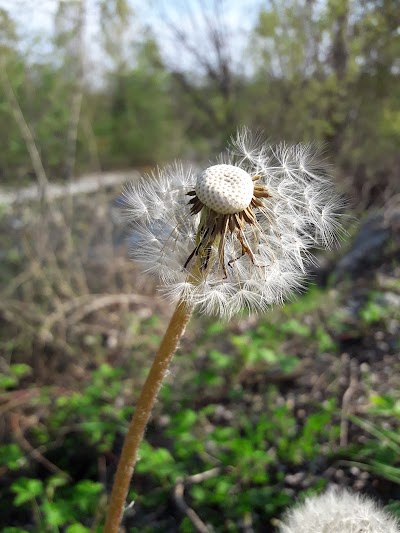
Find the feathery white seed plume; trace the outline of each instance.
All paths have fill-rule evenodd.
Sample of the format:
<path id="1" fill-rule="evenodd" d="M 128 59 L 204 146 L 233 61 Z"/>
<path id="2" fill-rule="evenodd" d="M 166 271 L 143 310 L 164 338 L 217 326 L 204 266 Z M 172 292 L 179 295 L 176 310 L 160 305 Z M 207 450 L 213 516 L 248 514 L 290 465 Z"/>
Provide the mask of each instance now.
<path id="1" fill-rule="evenodd" d="M 202 312 L 228 318 L 243 309 L 250 311 L 264 311 L 270 304 L 281 303 L 295 291 L 302 288 L 307 268 L 313 261 L 311 250 L 316 247 L 328 247 L 336 244 L 341 228 L 338 211 L 343 204 L 335 191 L 323 165 L 318 165 L 315 147 L 311 145 L 280 146 L 274 147 L 265 144 L 259 136 L 253 137 L 247 129 L 242 129 L 236 135 L 226 153 L 218 159 L 218 163 L 199 173 L 178 163 L 159 170 L 157 174 L 145 176 L 137 183 L 129 185 L 124 192 L 126 217 L 134 224 L 131 238 L 133 258 L 143 265 L 145 271 L 158 277 L 163 293 L 175 300 L 182 299 Z"/>
<path id="2" fill-rule="evenodd" d="M 323 495 L 309 497 L 301 504 L 289 510 L 280 526 L 280 533 L 400 533 L 399 523 L 392 515 L 382 509 L 373 500 L 361 495 L 338 489 L 330 489 Z"/>

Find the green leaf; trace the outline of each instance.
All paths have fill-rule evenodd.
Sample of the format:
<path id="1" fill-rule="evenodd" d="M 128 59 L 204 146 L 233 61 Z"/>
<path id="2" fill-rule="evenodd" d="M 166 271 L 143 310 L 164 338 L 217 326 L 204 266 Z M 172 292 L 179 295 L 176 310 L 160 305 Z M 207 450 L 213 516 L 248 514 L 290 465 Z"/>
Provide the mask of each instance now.
<path id="1" fill-rule="evenodd" d="M 295 319 L 290 319 L 282 324 L 281 324 L 280 328 L 282 332 L 287 333 L 292 333 L 305 337 L 309 336 L 311 333 L 310 327 L 305 324 L 303 324 L 297 320 Z"/>
<path id="2" fill-rule="evenodd" d="M 18 379 L 14 376 L 4 375 L 6 374 L 0 374 L 0 389 L 6 389 L 14 387 L 18 383 Z"/>
<path id="3" fill-rule="evenodd" d="M 92 481 L 90 480 L 82 480 L 75 485 L 75 491 L 80 495 L 97 494 L 102 491 L 103 486 L 101 483 Z"/>
<path id="4" fill-rule="evenodd" d="M 99 496 L 103 489 L 103 484 L 89 480 L 82 480 L 75 485 L 73 489 L 73 495 L 72 499 L 75 506 L 86 513 L 89 513 L 98 500 Z"/>
<path id="5" fill-rule="evenodd" d="M 10 366 L 10 370 L 16 377 L 20 378 L 25 376 L 31 373 L 32 369 L 29 365 L 25 364 L 13 364 Z"/>
<path id="6" fill-rule="evenodd" d="M 316 329 L 315 335 L 318 341 L 320 351 L 325 351 L 327 352 L 336 350 L 336 344 L 334 340 L 332 338 L 325 330 L 325 329 L 320 326 L 318 326 L 317 331 Z"/>
<path id="7" fill-rule="evenodd" d="M 354 415 L 349 417 L 351 421 L 361 427 L 373 436 L 379 440 L 381 446 L 386 446 L 391 449 L 397 454 L 400 455 L 400 436 L 396 433 L 389 430 L 381 429 L 376 425 L 368 421 Z"/>
<path id="8" fill-rule="evenodd" d="M 57 475 L 49 478 L 46 483 L 46 487 L 45 490 L 46 496 L 49 500 L 53 500 L 55 492 L 57 488 L 66 485 L 68 482 L 67 476 Z"/>
<path id="9" fill-rule="evenodd" d="M 52 502 L 45 500 L 41 506 L 41 512 L 44 514 L 47 524 L 53 527 L 57 527 L 62 525 L 70 519 L 70 509 L 69 504 L 63 501 Z"/>
<path id="10" fill-rule="evenodd" d="M 256 350 L 251 354 L 249 354 L 249 356 L 248 361 L 251 363 L 255 363 L 261 361 L 263 361 L 272 364 L 276 363 L 278 361 L 278 357 L 276 353 L 272 350 L 267 348 L 262 348 L 258 350 Z"/>
<path id="11" fill-rule="evenodd" d="M 177 413 L 173 419 L 174 425 L 179 433 L 183 433 L 189 431 L 193 426 L 196 422 L 198 418 L 198 414 L 194 411 L 190 409 L 185 409 Z"/>
<path id="12" fill-rule="evenodd" d="M 232 357 L 228 355 L 222 353 L 216 350 L 212 350 L 209 354 L 210 359 L 213 361 L 215 367 L 219 369 L 221 369 L 228 368 L 232 363 Z"/>
<path id="13" fill-rule="evenodd" d="M 20 506 L 27 502 L 31 501 L 43 494 L 43 482 L 37 479 L 20 478 L 11 485 L 11 490 L 17 495 L 14 499 L 14 503 L 16 506 Z"/>
<path id="14" fill-rule="evenodd" d="M 216 321 L 211 324 L 207 326 L 207 334 L 212 335 L 216 335 L 225 331 L 225 326 L 222 322 L 218 321 Z"/>
<path id="15" fill-rule="evenodd" d="M 77 523 L 78 524 L 73 524 L 67 527 L 65 531 L 65 533 L 90 533 L 91 529 L 86 527 L 82 525 Z"/>
<path id="16" fill-rule="evenodd" d="M 2 459 L 2 463 L 7 466 L 11 470 L 15 470 L 21 467 L 26 461 L 24 453 L 21 450 L 16 444 L 11 444 L 7 445 L 0 446 L 0 454 Z"/>

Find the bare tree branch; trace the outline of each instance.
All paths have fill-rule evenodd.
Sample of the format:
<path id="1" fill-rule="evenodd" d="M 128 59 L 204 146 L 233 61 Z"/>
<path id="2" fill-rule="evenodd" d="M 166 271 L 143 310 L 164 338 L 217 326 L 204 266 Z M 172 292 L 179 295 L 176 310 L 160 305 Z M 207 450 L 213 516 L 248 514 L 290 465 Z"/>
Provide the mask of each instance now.
<path id="1" fill-rule="evenodd" d="M 214 109 L 207 92 L 199 93 L 188 78 L 188 74 L 184 72 L 181 65 L 175 64 L 171 67 L 176 79 L 183 89 L 194 101 L 199 108 L 203 110 L 218 128 L 229 128 L 233 123 L 233 117 L 230 105 L 235 89 L 233 81 L 233 75 L 228 47 L 229 41 L 223 19 L 222 0 L 215 0 L 212 5 L 212 12 L 210 13 L 204 1 L 198 0 L 197 4 L 199 16 L 195 16 L 189 4 L 185 4 L 185 14 L 189 24 L 181 25 L 175 21 L 166 13 L 162 13 L 162 19 L 176 45 L 176 49 L 183 51 L 193 60 L 194 64 L 202 69 L 213 88 L 221 98 L 224 104 L 221 108 L 221 100 L 218 104 L 218 109 Z M 208 46 L 200 46 L 195 39 L 200 37 Z"/>
<path id="2" fill-rule="evenodd" d="M 38 183 L 40 198 L 43 199 L 46 197 L 46 192 L 48 184 L 48 179 L 38 150 L 35 141 L 34 136 L 28 124 L 25 119 L 18 101 L 7 74 L 5 62 L 3 61 L 1 65 L 0 72 L 1 79 L 5 92 L 7 100 L 16 122 L 19 128 L 21 135 L 24 140 L 27 150 L 30 156 L 31 161 Z"/>
<path id="3" fill-rule="evenodd" d="M 75 67 L 76 71 L 76 78 L 75 82 L 76 86 L 71 99 L 69 126 L 67 131 L 65 163 L 64 168 L 64 179 L 69 180 L 72 178 L 74 171 L 76 156 L 78 130 L 80 118 L 83 93 L 84 67 L 83 51 L 84 45 L 85 7 L 85 2 L 82 0 L 77 5 L 78 12 L 76 13 L 77 18 L 75 34 L 72 37 L 71 48 L 72 46 L 72 58 L 76 63 Z"/>

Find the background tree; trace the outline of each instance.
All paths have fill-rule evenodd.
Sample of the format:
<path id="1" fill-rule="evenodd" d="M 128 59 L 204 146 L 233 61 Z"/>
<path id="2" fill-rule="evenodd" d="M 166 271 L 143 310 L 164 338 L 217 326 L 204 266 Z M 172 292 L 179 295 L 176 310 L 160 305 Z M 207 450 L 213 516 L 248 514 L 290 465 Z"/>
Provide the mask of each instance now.
<path id="1" fill-rule="evenodd" d="M 9 83 L 36 146 L 45 174 L 51 179 L 66 178 L 90 170 L 152 164 L 182 156 L 192 160 L 202 159 L 220 148 L 239 124 L 263 130 L 275 141 L 323 141 L 334 156 L 336 170 L 351 194 L 365 206 L 383 202 L 395 192 L 399 163 L 399 94 L 400 16 L 396 0 L 371 0 L 360 4 L 354 0 L 291 0 L 285 3 L 271 2 L 248 11 L 241 21 L 249 29 L 236 28 L 232 20 L 232 8 L 222 0 L 197 0 L 140 11 L 126 0 L 98 1 L 90 6 L 90 40 L 88 21 L 88 3 L 59 1 L 55 10 L 52 36 L 47 38 L 46 51 L 34 47 L 29 53 L 21 51 L 22 30 L 4 9 L 1 13 L 1 36 Z M 6 148 L 0 155 L 0 173 L 9 181 L 38 174 L 8 99 L 1 108 L 0 138 Z"/>

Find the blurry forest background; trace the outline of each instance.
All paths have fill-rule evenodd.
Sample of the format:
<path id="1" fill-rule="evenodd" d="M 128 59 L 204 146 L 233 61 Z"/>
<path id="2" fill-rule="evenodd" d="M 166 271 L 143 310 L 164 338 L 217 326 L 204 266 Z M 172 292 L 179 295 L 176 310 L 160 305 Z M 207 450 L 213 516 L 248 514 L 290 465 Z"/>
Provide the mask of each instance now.
<path id="1" fill-rule="evenodd" d="M 100 531 L 113 472 L 134 401 L 171 310 L 168 304 L 154 297 L 155 285 L 142 277 L 128 257 L 124 231 L 118 213 L 119 183 L 177 158 L 203 166 L 224 147 L 239 125 L 265 132 L 271 142 L 323 142 L 339 190 L 349 199 L 348 239 L 341 249 L 321 256 L 312 287 L 297 300 L 260 318 L 244 317 L 224 326 L 197 316 L 188 331 L 151 422 L 130 497 L 136 502 L 125 514 L 126 530 L 155 532 L 274 531 L 285 508 L 297 498 L 322 489 L 329 482 L 369 493 L 400 514 L 400 397 L 399 393 L 400 269 L 400 12 L 398 0 L 307 0 L 232 2 L 222 0 L 154 1 L 145 6 L 133 0 L 0 0 L 0 428 L 0 523 L 3 532 L 62 531 L 69 533 Z M 86 174 L 97 192 L 72 194 L 72 187 Z M 22 189 L 33 185 L 39 191 L 35 201 L 22 201 Z"/>

